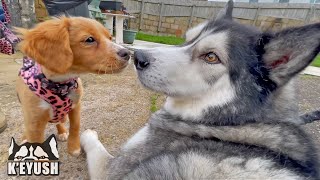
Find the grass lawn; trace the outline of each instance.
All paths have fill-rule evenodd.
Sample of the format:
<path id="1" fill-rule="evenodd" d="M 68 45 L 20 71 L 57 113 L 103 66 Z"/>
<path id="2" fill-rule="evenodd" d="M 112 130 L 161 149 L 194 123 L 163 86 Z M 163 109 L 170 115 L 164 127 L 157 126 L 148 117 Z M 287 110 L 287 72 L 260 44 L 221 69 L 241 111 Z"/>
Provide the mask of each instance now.
<path id="1" fill-rule="evenodd" d="M 314 61 L 313 61 L 311 65 L 316 67 L 320 67 L 320 55 L 318 55 Z"/>
<path id="2" fill-rule="evenodd" d="M 185 42 L 185 39 L 172 36 L 159 36 L 146 34 L 139 32 L 138 32 L 135 39 L 140 40 L 152 42 L 166 44 L 173 45 L 177 45 L 181 44 Z"/>
<path id="3" fill-rule="evenodd" d="M 150 111 L 153 113 L 157 111 L 158 109 L 157 105 L 157 101 L 159 97 L 159 95 L 155 94 L 156 95 L 152 95 L 151 98 L 151 104 Z"/>

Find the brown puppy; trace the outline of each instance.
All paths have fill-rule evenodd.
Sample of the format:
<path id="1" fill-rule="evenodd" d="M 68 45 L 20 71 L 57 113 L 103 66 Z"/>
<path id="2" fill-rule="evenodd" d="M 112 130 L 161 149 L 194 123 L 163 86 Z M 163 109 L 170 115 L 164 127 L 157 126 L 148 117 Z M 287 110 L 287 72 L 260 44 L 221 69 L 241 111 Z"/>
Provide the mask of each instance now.
<path id="1" fill-rule="evenodd" d="M 68 140 L 68 152 L 72 155 L 76 156 L 80 154 L 80 143 L 79 136 L 82 87 L 81 82 L 78 76 L 83 73 L 115 73 L 125 68 L 130 57 L 129 51 L 111 41 L 111 36 L 107 30 L 99 23 L 93 20 L 79 17 L 74 17 L 70 18 L 62 17 L 63 18 L 50 20 L 39 24 L 34 28 L 29 30 L 17 28 L 17 32 L 21 34 L 22 41 L 20 44 L 20 49 L 27 57 L 23 67 L 20 72 L 20 76 L 17 81 L 17 88 L 18 96 L 21 102 L 23 111 L 25 128 L 24 138 L 29 142 L 43 142 L 45 128 L 48 122 L 57 122 L 58 139 L 63 140 Z M 66 82 L 72 82 L 72 88 L 65 95 L 57 94 L 53 104 L 50 98 L 46 100 L 42 98 L 39 94 L 49 91 L 57 91 L 47 86 L 55 86 L 56 88 L 67 87 Z M 65 127 L 64 123 L 67 117 L 60 113 L 61 108 L 67 108 L 63 106 L 71 102 L 70 107 L 66 112 L 70 121 L 69 134 Z M 29 66 L 42 74 L 37 74 L 30 78 L 30 72 L 25 72 L 30 70 Z M 58 107 L 56 100 L 61 103 Z M 29 58 L 29 64 L 26 63 Z M 45 82 L 43 86 L 41 82 Z M 30 84 L 30 79 L 33 80 Z M 68 98 L 71 101 L 67 102 Z"/>

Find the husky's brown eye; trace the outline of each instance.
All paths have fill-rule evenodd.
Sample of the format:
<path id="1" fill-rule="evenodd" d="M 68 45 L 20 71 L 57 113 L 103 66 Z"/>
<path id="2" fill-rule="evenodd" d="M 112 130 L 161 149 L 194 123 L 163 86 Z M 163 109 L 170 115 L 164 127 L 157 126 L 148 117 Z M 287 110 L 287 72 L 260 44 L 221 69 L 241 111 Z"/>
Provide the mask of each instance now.
<path id="1" fill-rule="evenodd" d="M 218 57 L 215 53 L 211 52 L 209 53 L 204 56 L 204 60 L 208 63 L 213 64 L 219 63 L 220 62 Z"/>

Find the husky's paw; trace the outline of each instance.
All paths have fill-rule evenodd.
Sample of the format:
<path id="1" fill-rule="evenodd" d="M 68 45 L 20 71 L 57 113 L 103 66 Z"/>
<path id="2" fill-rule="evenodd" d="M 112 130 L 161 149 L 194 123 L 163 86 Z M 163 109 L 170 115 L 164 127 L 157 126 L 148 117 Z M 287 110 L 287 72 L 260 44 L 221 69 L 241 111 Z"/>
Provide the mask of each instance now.
<path id="1" fill-rule="evenodd" d="M 67 131 L 66 133 L 58 134 L 57 139 L 60 141 L 66 141 L 68 138 L 69 134 Z"/>
<path id="2" fill-rule="evenodd" d="M 80 140 L 81 147 L 86 151 L 88 150 L 95 145 L 98 140 L 98 135 L 96 131 L 89 129 L 85 130 L 81 135 Z"/>

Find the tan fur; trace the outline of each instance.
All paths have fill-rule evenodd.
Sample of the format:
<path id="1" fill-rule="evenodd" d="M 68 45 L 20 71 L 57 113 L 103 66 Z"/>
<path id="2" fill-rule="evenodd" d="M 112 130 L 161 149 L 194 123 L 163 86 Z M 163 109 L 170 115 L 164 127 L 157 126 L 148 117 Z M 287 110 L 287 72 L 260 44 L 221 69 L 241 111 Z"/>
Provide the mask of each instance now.
<path id="1" fill-rule="evenodd" d="M 122 48 L 112 43 L 110 33 L 99 23 L 93 20 L 79 17 L 68 18 L 63 17 L 59 19 L 54 19 L 38 24 L 35 28 L 28 30 L 27 29 L 15 28 L 19 35 L 23 40 L 19 45 L 21 51 L 41 65 L 41 69 L 48 79 L 55 81 L 63 81 L 82 73 L 112 73 L 121 71 L 128 63 L 120 58 L 116 53 Z M 20 77 L 17 80 L 17 84 L 16 88 L 21 101 L 24 118 L 25 131 L 24 136 L 28 142 L 44 142 L 44 131 L 50 118 L 50 109 L 45 109 L 40 106 L 42 100 L 35 95 L 25 84 Z M 81 80 L 78 79 L 79 88 L 69 96 L 73 101 L 73 108 L 69 114 L 70 124 L 68 142 L 68 152 L 72 155 L 79 155 L 80 151 L 80 141 L 79 137 L 80 123 L 80 115 L 82 88 Z M 63 122 L 56 125 L 58 133 L 63 141 L 68 133 Z M 93 37 L 97 42 L 90 44 L 84 42 L 89 37 Z"/>

